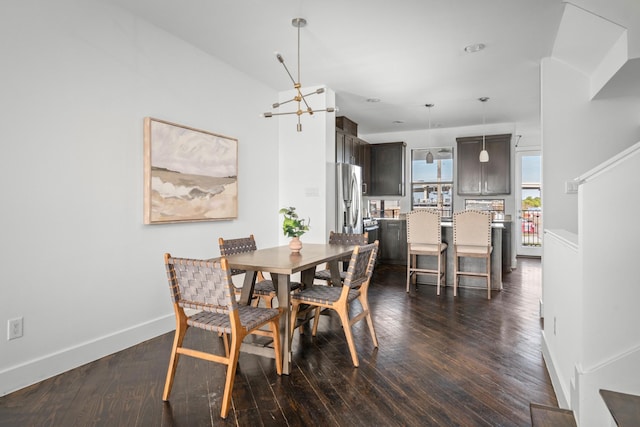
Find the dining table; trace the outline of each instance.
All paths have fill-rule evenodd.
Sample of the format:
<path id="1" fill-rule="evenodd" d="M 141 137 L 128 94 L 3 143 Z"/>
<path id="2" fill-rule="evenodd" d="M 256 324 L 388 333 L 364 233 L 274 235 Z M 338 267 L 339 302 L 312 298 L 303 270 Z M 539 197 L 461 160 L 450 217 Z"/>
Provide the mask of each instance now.
<path id="1" fill-rule="evenodd" d="M 255 283 L 258 272 L 268 272 L 276 288 L 278 305 L 283 309 L 280 320 L 280 329 L 282 360 L 282 373 L 287 375 L 291 373 L 292 361 L 290 325 L 290 290 L 291 276 L 300 272 L 300 281 L 303 287 L 312 285 L 317 265 L 328 264 L 332 279 L 332 283 L 341 283 L 340 274 L 340 261 L 350 258 L 354 245 L 325 244 L 305 243 L 303 247 L 299 252 L 292 252 L 288 245 L 268 248 L 226 256 L 230 268 L 242 270 L 246 272 L 239 302 L 243 304 L 250 304 Z M 249 343 L 242 343 L 241 351 L 269 357 L 273 357 L 273 349 L 263 346 L 256 346 Z"/>

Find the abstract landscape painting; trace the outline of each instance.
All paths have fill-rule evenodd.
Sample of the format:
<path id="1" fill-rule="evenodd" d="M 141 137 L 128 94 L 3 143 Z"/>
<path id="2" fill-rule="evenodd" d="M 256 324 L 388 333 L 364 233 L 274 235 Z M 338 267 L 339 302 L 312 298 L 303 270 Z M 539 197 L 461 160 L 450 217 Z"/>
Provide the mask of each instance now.
<path id="1" fill-rule="evenodd" d="M 148 117 L 144 120 L 144 186 L 144 224 L 180 222 L 207 221 L 237 218 L 237 200 L 238 196 L 237 175 L 237 163 L 238 143 L 236 139 Z"/>

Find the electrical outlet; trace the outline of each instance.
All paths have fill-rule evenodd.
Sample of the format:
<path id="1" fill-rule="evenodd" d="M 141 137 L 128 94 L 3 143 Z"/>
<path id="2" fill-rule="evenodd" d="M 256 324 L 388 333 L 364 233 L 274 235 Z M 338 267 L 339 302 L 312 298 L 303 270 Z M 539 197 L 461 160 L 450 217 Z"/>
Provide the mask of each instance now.
<path id="1" fill-rule="evenodd" d="M 8 329 L 7 334 L 8 340 L 16 339 L 23 336 L 23 317 L 11 319 L 8 320 Z"/>
<path id="2" fill-rule="evenodd" d="M 554 315 L 554 319 L 553 332 L 555 336 L 557 333 L 557 319 Z"/>

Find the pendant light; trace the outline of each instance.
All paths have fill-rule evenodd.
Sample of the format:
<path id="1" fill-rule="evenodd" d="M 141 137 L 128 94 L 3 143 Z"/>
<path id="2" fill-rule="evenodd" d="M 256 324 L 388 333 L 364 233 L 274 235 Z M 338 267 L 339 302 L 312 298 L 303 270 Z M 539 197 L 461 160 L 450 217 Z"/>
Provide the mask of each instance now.
<path id="1" fill-rule="evenodd" d="M 297 108 L 295 111 L 283 112 L 266 112 L 262 114 L 263 117 L 270 118 L 274 116 L 295 114 L 298 116 L 297 123 L 297 131 L 301 133 L 302 129 L 300 118 L 303 114 L 312 115 L 317 112 L 335 112 L 337 109 L 333 107 L 329 107 L 319 110 L 312 109 L 308 103 L 306 98 L 311 95 L 324 93 L 325 89 L 321 88 L 306 94 L 302 94 L 302 86 L 300 82 L 300 28 L 306 26 L 307 22 L 304 18 L 294 18 L 291 25 L 297 28 L 297 52 L 298 56 L 297 61 L 297 82 L 286 65 L 284 59 L 280 53 L 276 53 L 276 58 L 283 66 L 286 72 L 289 76 L 293 84 L 296 94 L 289 100 L 272 104 L 272 108 L 276 109 L 286 103 L 293 102 L 297 102 Z"/>
<path id="2" fill-rule="evenodd" d="M 425 106 L 429 109 L 428 116 L 428 143 L 430 143 L 431 123 L 431 108 L 435 105 L 433 104 L 425 104 Z M 434 162 L 434 157 L 430 150 L 427 152 L 426 159 L 426 163 L 429 164 L 433 164 Z"/>
<path id="3" fill-rule="evenodd" d="M 483 142 L 482 151 L 480 152 L 479 159 L 480 162 L 483 163 L 489 162 L 489 155 L 486 149 L 486 139 L 485 116 L 485 108 L 487 108 L 483 106 Z M 477 99 L 484 104 L 490 99 L 487 97 L 481 97 Z"/>

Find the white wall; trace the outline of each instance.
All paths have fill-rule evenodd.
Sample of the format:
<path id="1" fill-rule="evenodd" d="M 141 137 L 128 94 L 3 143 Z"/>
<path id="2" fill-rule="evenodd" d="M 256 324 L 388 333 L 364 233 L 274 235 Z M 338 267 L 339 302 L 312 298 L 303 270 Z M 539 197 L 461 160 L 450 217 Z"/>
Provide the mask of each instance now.
<path id="1" fill-rule="evenodd" d="M 563 230 L 546 230 L 544 236 L 544 251 L 542 275 L 543 291 L 543 309 L 541 314 L 544 318 L 543 337 L 543 352 L 548 370 L 553 383 L 559 406 L 565 408 L 572 408 L 572 390 L 575 386 L 574 374 L 576 363 L 580 359 L 582 338 L 582 307 L 583 303 L 582 274 L 577 234 L 570 233 Z"/>
<path id="2" fill-rule="evenodd" d="M 278 244 L 278 123 L 257 117 L 278 94 L 178 39 L 118 9 L 96 1 L 78 0 L 9 0 L 2 3 L 0 17 L 0 54 L 3 58 L 0 105 L 3 153 L 0 157 L 0 180 L 3 184 L 3 207 L 0 211 L 3 233 L 0 245 L 3 273 L 0 296 L 0 395 L 168 331 L 174 327 L 162 256 L 166 250 L 178 256 L 207 257 L 218 256 L 217 237 L 255 234 L 260 247 Z M 237 138 L 239 142 L 239 215 L 237 220 L 186 224 L 143 225 L 143 167 L 142 123 L 146 115 Z M 24 317 L 24 338 L 7 341 L 4 335 L 8 318 Z"/>
<path id="3" fill-rule="evenodd" d="M 640 103 L 637 97 L 632 96 L 607 99 L 590 100 L 589 78 L 575 69 L 553 58 L 547 58 L 542 61 L 542 84 L 541 89 L 542 105 L 543 153 L 543 203 L 545 211 L 545 227 L 552 229 L 563 229 L 577 234 L 578 215 L 577 210 L 577 194 L 565 194 L 565 182 L 573 179 L 636 142 L 640 137 Z"/>
<path id="4" fill-rule="evenodd" d="M 544 355 L 560 405 L 573 408 L 580 426 L 601 426 L 612 421 L 598 394 L 600 388 L 636 394 L 640 394 L 640 385 L 635 367 L 640 356 L 640 339 L 636 326 L 640 320 L 637 313 L 638 281 L 633 269 L 637 251 L 633 250 L 640 236 L 633 225 L 637 210 L 638 160 L 619 169 L 608 180 L 582 184 L 578 194 L 565 194 L 565 182 L 580 177 L 603 162 L 630 147 L 640 139 L 640 99 L 635 91 L 638 75 L 629 86 L 629 91 L 619 90 L 615 96 L 607 95 L 591 99 L 591 77 L 557 58 L 543 59 L 541 80 L 543 149 L 543 204 L 545 211 L 545 237 L 549 237 L 549 229 L 577 235 L 577 261 L 573 250 L 559 251 L 555 240 L 546 238 L 543 250 Z M 612 80 L 618 87 L 620 82 L 615 75 Z"/>
<path id="5" fill-rule="evenodd" d="M 640 280 L 637 275 L 638 252 L 635 248 L 640 240 L 640 229 L 634 226 L 640 206 L 640 198 L 630 197 L 617 215 L 615 220 L 622 226 L 615 230 L 600 225 L 608 215 L 607 206 L 601 203 L 601 194 L 608 194 L 614 200 L 624 200 L 631 191 L 640 187 L 640 143 L 637 143 L 617 158 L 582 176 L 579 192 L 579 229 L 582 272 L 582 315 L 578 320 L 582 328 L 581 355 L 577 362 L 577 372 L 579 379 L 580 418 L 584 426 L 599 426 L 595 404 L 599 399 L 599 388 L 640 395 L 640 376 L 637 371 L 637 363 L 630 372 L 628 361 L 640 361 L 640 312 L 637 308 L 637 303 L 640 299 Z M 599 412 L 607 414 L 606 409 L 602 406 Z"/>

